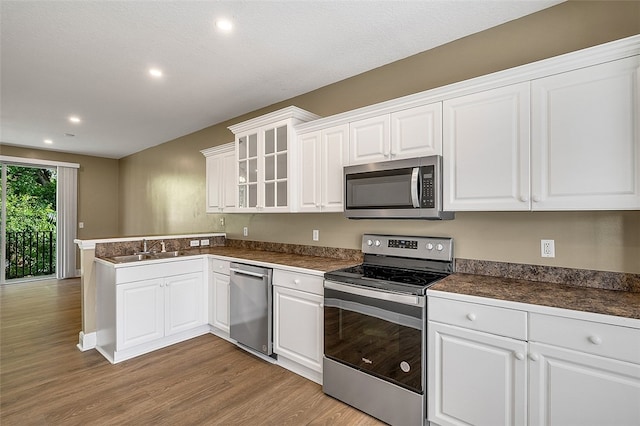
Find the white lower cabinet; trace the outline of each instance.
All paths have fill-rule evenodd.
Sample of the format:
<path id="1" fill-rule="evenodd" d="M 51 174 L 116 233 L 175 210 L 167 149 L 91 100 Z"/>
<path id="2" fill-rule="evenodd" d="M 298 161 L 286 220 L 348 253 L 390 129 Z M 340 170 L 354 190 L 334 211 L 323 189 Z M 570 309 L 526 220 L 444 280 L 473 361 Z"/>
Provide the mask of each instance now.
<path id="1" fill-rule="evenodd" d="M 274 332 L 274 351 L 278 356 L 278 364 L 302 376 L 321 384 L 322 380 L 323 332 L 323 276 L 297 273 L 275 269 L 273 274 Z"/>
<path id="2" fill-rule="evenodd" d="M 210 259 L 210 270 L 209 295 L 209 324 L 214 328 L 213 332 L 221 337 L 229 338 L 230 314 L 230 281 L 229 270 L 230 262 L 224 260 Z"/>
<path id="3" fill-rule="evenodd" d="M 517 311 L 513 312 L 503 309 L 441 299 L 428 298 L 428 351 L 428 419 L 436 425 L 474 425 L 479 426 L 526 425 L 527 419 L 526 403 L 527 371 L 526 362 L 527 344 L 524 338 L 526 334 L 526 313 Z"/>
<path id="4" fill-rule="evenodd" d="M 198 272 L 181 276 L 138 281 L 116 286 L 116 304 L 119 308 L 119 320 L 117 324 L 117 349 L 121 350 L 177 333 L 202 325 L 202 272 Z"/>
<path id="5" fill-rule="evenodd" d="M 163 338 L 165 332 L 164 319 L 165 306 L 164 301 L 164 280 L 160 278 L 151 280 L 145 280 L 122 284 L 116 287 L 117 299 L 116 303 L 118 315 L 117 324 L 117 349 L 120 350 L 134 347 L 140 344 Z"/>
<path id="6" fill-rule="evenodd" d="M 454 300 L 457 296 L 450 293 L 432 292 L 428 298 L 428 389 L 428 420 L 435 425 L 529 425 L 533 426 L 598 425 L 635 426 L 640 424 L 640 320 L 621 321 L 616 317 L 519 304 L 516 309 L 505 308 L 510 302 L 499 301 L 500 307 L 491 305 L 491 299 L 477 298 L 482 303 L 472 303 L 473 297 L 465 296 L 465 301 Z M 540 310 L 560 312 L 556 315 L 541 314 Z"/>
<path id="7" fill-rule="evenodd" d="M 625 426 L 640 425 L 640 329 L 565 318 L 550 315 L 530 314 L 529 372 L 530 390 L 529 425 L 569 425 L 592 426 L 606 425 Z"/>
<path id="8" fill-rule="evenodd" d="M 206 317 L 205 313 L 206 305 L 202 303 L 205 296 L 205 285 L 202 272 L 193 273 L 165 278 L 164 282 L 165 300 L 165 335 L 171 335 L 194 328 L 201 325 L 206 324 Z"/>
<path id="9" fill-rule="evenodd" d="M 101 302 L 97 309 L 97 348 L 110 362 L 115 363 L 206 333 L 208 329 L 206 323 L 207 301 L 202 258 L 190 260 L 146 263 L 142 265 L 129 265 L 117 268 L 103 263 L 96 263 L 96 277 L 98 298 Z"/>

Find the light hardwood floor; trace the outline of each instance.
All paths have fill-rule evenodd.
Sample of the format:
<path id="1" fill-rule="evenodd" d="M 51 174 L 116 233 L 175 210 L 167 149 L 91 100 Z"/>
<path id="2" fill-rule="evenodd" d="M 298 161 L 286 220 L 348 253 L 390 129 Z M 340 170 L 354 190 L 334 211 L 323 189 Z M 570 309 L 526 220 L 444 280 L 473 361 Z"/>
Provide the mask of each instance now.
<path id="1" fill-rule="evenodd" d="M 205 335 L 113 366 L 94 350 L 80 352 L 76 347 L 81 324 L 79 279 L 58 280 L 5 285 L 0 288 L 0 422 L 1 426 L 20 425 L 112 425 L 119 424 L 152 425 L 221 425 L 226 424 L 271 425 L 378 425 L 384 424 L 324 394 L 320 386 L 277 366 L 269 364 L 212 335 Z"/>

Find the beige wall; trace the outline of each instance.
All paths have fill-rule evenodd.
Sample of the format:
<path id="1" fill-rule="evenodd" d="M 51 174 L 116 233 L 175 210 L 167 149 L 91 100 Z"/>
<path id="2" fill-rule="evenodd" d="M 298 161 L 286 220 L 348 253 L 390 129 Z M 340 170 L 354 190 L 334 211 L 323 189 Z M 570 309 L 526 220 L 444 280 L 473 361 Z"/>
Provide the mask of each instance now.
<path id="1" fill-rule="evenodd" d="M 118 192 L 119 170 L 118 160 L 90 156 L 70 154 L 51 151 L 33 149 L 4 145 L 0 145 L 2 155 L 35 159 L 75 163 L 80 165 L 78 173 L 78 222 L 84 222 L 84 229 L 77 229 L 77 238 L 82 239 L 90 239 L 117 236 L 119 232 L 118 219 Z"/>
<path id="2" fill-rule="evenodd" d="M 640 2 L 576 2 L 572 1 L 422 53 L 314 91 L 205 129 L 120 160 L 120 230 L 122 235 L 226 231 L 231 238 L 241 238 L 242 226 L 249 226 L 249 239 L 311 244 L 311 229 L 320 229 L 320 245 L 339 247 L 358 248 L 361 234 L 365 232 L 423 235 L 449 235 L 455 238 L 455 252 L 458 257 L 640 273 L 640 212 L 459 213 L 454 221 L 442 222 L 402 221 L 348 221 L 339 214 L 227 214 L 225 230 L 219 224 L 220 215 L 205 215 L 205 161 L 199 150 L 234 140 L 226 126 L 290 105 L 295 105 L 323 116 L 330 115 L 598 44 L 640 33 Z M 556 259 L 543 259 L 539 254 L 540 238 L 556 239 Z"/>

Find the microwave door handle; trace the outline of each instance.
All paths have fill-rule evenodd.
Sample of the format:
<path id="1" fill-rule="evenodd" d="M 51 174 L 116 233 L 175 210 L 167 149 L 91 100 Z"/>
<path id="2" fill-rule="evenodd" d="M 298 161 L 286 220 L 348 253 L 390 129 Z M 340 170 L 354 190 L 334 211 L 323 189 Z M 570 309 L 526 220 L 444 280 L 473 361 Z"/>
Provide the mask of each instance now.
<path id="1" fill-rule="evenodd" d="M 412 169 L 411 184 L 411 192 L 412 204 L 414 208 L 420 208 L 420 184 L 419 186 L 420 168 L 416 167 Z"/>

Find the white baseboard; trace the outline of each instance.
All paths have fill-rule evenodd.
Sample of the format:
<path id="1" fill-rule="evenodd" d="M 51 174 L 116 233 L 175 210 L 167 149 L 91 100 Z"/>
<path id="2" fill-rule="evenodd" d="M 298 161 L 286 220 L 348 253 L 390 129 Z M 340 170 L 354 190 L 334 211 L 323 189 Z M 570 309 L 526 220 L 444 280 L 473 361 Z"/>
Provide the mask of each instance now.
<path id="1" fill-rule="evenodd" d="M 95 348 L 97 343 L 97 333 L 95 332 L 85 334 L 83 331 L 80 331 L 79 336 L 79 342 L 77 346 L 80 351 L 86 351 Z"/>

